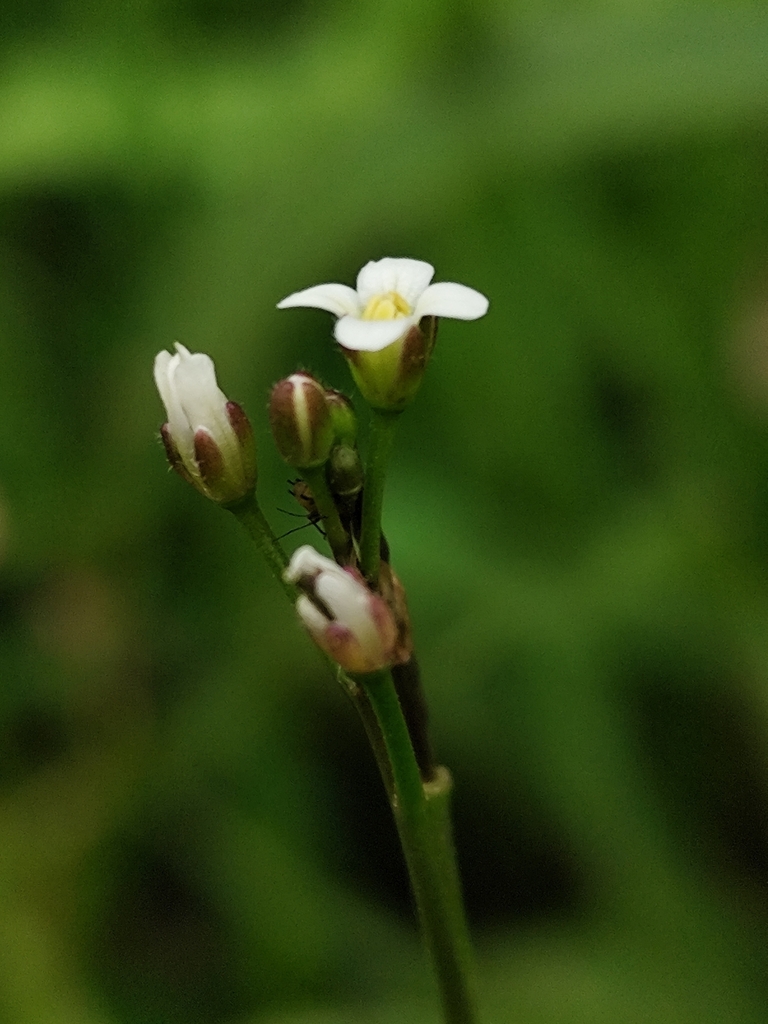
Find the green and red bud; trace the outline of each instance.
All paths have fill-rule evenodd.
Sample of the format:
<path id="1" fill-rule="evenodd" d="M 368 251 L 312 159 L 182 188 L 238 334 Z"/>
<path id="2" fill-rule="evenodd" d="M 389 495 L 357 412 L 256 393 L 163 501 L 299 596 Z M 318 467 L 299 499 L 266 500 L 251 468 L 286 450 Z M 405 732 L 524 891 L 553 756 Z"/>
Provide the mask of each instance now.
<path id="1" fill-rule="evenodd" d="M 270 424 L 276 446 L 283 459 L 290 465 L 299 469 L 321 466 L 327 461 L 335 436 L 332 414 L 326 399 L 326 391 L 316 379 L 307 373 L 296 373 L 276 384 L 272 390 L 269 407 Z"/>

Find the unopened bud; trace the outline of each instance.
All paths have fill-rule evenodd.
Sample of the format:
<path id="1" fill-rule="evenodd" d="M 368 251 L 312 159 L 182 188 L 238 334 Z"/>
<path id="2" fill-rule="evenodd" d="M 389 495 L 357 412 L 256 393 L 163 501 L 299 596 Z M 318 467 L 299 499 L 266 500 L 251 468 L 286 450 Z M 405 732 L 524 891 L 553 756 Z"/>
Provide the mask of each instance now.
<path id="1" fill-rule="evenodd" d="M 345 444 L 339 444 L 332 449 L 328 462 L 326 473 L 329 486 L 332 494 L 340 498 L 347 499 L 356 497 L 362 489 L 364 477 L 362 461 L 357 449 Z"/>
<path id="2" fill-rule="evenodd" d="M 288 464 L 297 468 L 310 468 L 322 465 L 326 462 L 334 439 L 334 428 L 331 413 L 327 404 L 325 390 L 315 378 L 305 373 L 297 373 L 276 383 L 271 393 L 269 415 L 272 434 L 279 453 Z"/>
<path id="3" fill-rule="evenodd" d="M 237 403 L 230 402 L 217 386 L 214 365 L 210 357 L 202 353 L 191 353 L 183 346 L 177 343 L 175 355 L 163 350 L 156 356 L 154 371 L 155 381 L 169 419 L 161 429 L 161 435 L 170 465 L 188 482 L 210 499 L 225 505 L 237 503 L 254 490 L 257 474 L 255 443 L 251 426 L 245 413 Z"/>
<path id="4" fill-rule="evenodd" d="M 357 419 L 351 400 L 341 392 L 334 389 L 326 389 L 325 396 L 331 415 L 334 427 L 335 443 L 340 444 L 354 446 L 356 441 L 358 428 Z"/>
<path id="5" fill-rule="evenodd" d="M 398 648 L 398 629 L 391 611 L 382 597 L 369 589 L 358 571 L 348 567 L 342 568 L 307 545 L 295 551 L 285 575 L 286 580 L 297 585 L 302 591 L 296 606 L 302 623 L 320 648 L 346 671 L 355 674 L 366 674 L 386 668 L 407 659 L 407 654 Z"/>

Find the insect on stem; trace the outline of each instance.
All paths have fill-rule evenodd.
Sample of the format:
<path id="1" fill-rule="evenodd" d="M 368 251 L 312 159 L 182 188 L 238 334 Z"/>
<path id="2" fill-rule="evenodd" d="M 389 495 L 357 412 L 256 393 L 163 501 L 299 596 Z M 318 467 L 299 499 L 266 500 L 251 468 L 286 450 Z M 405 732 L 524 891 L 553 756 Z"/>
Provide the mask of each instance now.
<path id="1" fill-rule="evenodd" d="M 324 518 L 317 508 L 310 487 L 303 479 L 288 480 L 290 485 L 288 492 L 305 510 L 303 514 L 281 509 L 277 509 L 285 514 L 306 519 L 305 523 L 286 532 L 278 538 L 280 540 L 311 525 L 316 527 L 323 537 L 325 534 L 319 524 Z"/>

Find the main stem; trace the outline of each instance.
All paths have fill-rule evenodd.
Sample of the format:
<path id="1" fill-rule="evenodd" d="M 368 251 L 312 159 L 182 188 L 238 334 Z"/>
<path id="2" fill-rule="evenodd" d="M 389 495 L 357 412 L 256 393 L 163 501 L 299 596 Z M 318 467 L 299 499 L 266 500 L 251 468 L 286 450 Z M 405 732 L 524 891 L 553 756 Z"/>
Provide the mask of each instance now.
<path id="1" fill-rule="evenodd" d="M 381 521 L 386 473 L 393 446 L 395 431 L 400 413 L 373 410 L 366 465 L 362 517 L 360 551 L 360 564 L 362 573 L 374 589 L 379 581 Z"/>
<path id="2" fill-rule="evenodd" d="M 429 781 L 423 783 L 408 730 L 390 672 L 358 677 L 352 684 L 339 671 L 339 678 L 361 714 L 389 796 L 406 861 L 424 937 L 435 968 L 446 1024 L 476 1024 L 470 987 L 471 951 L 452 836 L 450 813 L 451 775 L 445 767 L 438 767 Z M 379 414 L 369 458 L 373 485 L 366 519 L 365 504 L 363 516 L 363 538 L 368 537 L 368 577 L 374 581 L 378 579 L 381 508 L 386 467 L 391 449 L 396 417 Z M 282 577 L 288 560 L 253 494 L 230 509 L 255 542 L 274 575 L 292 602 L 297 590 Z"/>
<path id="3" fill-rule="evenodd" d="M 471 950 L 452 836 L 449 804 L 452 785 L 450 773 L 443 767 L 438 768 L 432 781 L 423 784 L 408 732 L 390 673 L 382 672 L 358 678 L 369 699 L 378 720 L 392 770 L 393 790 L 391 803 L 406 861 L 424 937 L 434 964 L 442 1001 L 446 1024 L 474 1024 L 476 1019 L 470 986 Z"/>

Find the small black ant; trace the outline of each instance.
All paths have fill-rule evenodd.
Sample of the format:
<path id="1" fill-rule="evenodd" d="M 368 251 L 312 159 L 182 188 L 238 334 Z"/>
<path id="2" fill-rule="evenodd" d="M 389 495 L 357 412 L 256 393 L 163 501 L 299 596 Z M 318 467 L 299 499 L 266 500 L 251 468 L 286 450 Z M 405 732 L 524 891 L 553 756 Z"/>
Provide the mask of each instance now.
<path id="1" fill-rule="evenodd" d="M 321 534 L 325 535 L 319 524 L 324 518 L 317 508 L 311 489 L 307 483 L 298 477 L 297 479 L 288 481 L 290 485 L 288 492 L 306 511 L 302 514 L 280 509 L 278 510 L 294 517 L 306 518 L 306 522 L 299 526 L 288 531 L 276 539 L 280 540 L 310 525 L 315 526 Z"/>

